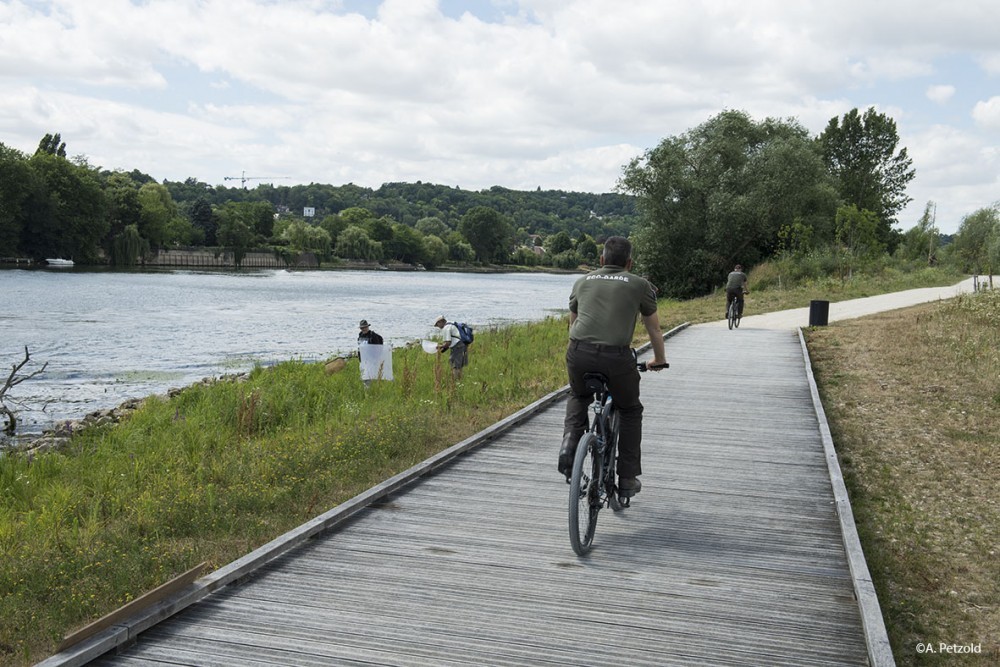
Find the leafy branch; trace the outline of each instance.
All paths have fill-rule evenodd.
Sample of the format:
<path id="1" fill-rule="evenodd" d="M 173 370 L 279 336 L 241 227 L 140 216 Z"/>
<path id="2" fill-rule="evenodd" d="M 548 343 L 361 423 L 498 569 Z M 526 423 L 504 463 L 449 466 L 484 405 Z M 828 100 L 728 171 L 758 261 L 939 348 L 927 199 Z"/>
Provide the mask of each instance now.
<path id="1" fill-rule="evenodd" d="M 24 359 L 18 363 L 14 364 L 11 372 L 0 389 L 0 415 L 6 416 L 7 423 L 3 430 L 7 436 L 13 436 L 17 426 L 17 414 L 15 410 L 8 406 L 8 402 L 14 405 L 21 405 L 7 394 L 14 387 L 27 380 L 42 374 L 48 365 L 47 361 L 40 369 L 25 375 L 19 375 L 23 368 L 30 362 L 30 355 L 27 345 L 24 350 Z"/>

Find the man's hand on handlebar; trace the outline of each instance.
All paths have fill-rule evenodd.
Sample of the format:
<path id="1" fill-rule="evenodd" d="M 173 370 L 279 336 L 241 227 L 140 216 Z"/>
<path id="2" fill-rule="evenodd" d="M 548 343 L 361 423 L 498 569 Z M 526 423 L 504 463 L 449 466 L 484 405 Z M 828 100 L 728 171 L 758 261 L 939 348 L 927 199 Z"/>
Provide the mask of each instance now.
<path id="1" fill-rule="evenodd" d="M 658 371 L 669 368 L 669 363 L 664 360 L 654 360 L 650 362 L 643 362 L 636 365 L 641 372 L 646 372 L 647 370 Z"/>

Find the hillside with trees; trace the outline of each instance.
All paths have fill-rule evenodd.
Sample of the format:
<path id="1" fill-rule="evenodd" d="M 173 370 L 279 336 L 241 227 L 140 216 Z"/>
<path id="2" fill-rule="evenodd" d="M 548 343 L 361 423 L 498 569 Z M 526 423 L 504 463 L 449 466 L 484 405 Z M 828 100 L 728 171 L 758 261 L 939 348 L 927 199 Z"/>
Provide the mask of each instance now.
<path id="1" fill-rule="evenodd" d="M 711 292 L 736 262 L 750 268 L 772 260 L 795 263 L 801 273 L 849 275 L 887 257 L 926 266 L 950 259 L 967 272 L 989 271 L 1000 263 L 998 204 L 967 215 L 952 243 L 938 232 L 933 201 L 915 227 L 900 232 L 898 215 L 910 200 L 905 189 L 915 175 L 906 147 L 900 147 L 894 120 L 873 110 L 853 111 L 831 119 L 821 135 L 813 137 L 794 119 L 753 119 L 743 111 L 725 111 L 680 135 L 668 137 L 624 167 L 616 192 L 600 194 L 548 190 L 518 191 L 496 186 L 479 192 L 431 183 L 386 183 L 375 189 L 352 184 L 237 187 L 207 184 L 192 177 L 182 182 L 159 181 L 139 171 L 109 171 L 91 166 L 83 156 L 69 158 L 60 134 L 45 135 L 32 156 L 0 144 L 0 259 L 66 257 L 80 264 L 106 264 L 117 267 L 141 266 L 163 249 L 198 248 L 231 255 L 237 267 L 249 251 L 267 252 L 292 267 L 307 255 L 323 266 L 335 266 L 343 260 L 421 265 L 429 269 L 483 265 L 551 266 L 568 269 L 597 265 L 600 245 L 611 234 L 633 238 L 637 270 L 650 278 L 665 296 L 684 298 Z"/>

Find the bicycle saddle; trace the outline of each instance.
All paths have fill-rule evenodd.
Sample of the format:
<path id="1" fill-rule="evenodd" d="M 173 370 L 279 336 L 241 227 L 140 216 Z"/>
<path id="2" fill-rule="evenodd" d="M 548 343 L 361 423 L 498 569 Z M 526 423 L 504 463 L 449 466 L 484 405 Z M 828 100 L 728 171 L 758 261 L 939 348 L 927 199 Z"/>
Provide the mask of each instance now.
<path id="1" fill-rule="evenodd" d="M 585 373 L 583 377 L 585 383 L 585 387 L 588 393 L 600 393 L 605 391 L 608 380 L 606 376 L 601 373 L 592 372 L 590 373 Z"/>

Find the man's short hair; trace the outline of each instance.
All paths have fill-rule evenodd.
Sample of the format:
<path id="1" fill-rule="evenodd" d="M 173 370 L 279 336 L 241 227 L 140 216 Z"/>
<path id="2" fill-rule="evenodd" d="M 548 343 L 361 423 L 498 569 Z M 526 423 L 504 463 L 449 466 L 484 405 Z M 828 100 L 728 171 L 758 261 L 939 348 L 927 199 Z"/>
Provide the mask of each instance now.
<path id="1" fill-rule="evenodd" d="M 612 236 L 605 240 L 603 251 L 603 257 L 605 265 L 612 265 L 625 267 L 629 259 L 631 258 L 632 246 L 631 242 L 625 238 L 620 236 Z"/>

